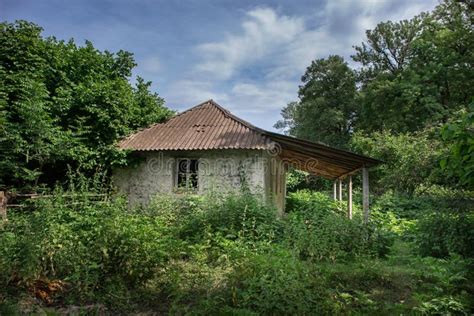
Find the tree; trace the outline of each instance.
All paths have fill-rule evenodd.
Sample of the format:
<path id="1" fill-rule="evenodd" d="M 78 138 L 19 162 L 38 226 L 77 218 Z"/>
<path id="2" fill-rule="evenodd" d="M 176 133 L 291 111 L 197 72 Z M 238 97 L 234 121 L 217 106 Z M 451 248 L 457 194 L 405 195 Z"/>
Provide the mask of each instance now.
<path id="1" fill-rule="evenodd" d="M 0 186 L 20 186 L 52 183 L 63 178 L 68 167 L 77 168 L 91 172 L 97 169 L 106 170 L 123 160 L 123 156 L 115 147 L 116 141 L 133 130 L 165 119 L 173 113 L 164 106 L 164 101 L 156 94 L 150 92 L 150 83 L 138 78 L 135 88 L 129 82 L 132 70 L 136 65 L 130 52 L 120 51 L 116 53 L 100 52 L 89 41 L 83 46 L 78 46 L 71 40 L 67 42 L 41 36 L 42 29 L 37 25 L 24 21 L 13 23 L 0 23 L 0 120 L 2 124 L 0 131 Z"/>
<path id="2" fill-rule="evenodd" d="M 474 102 L 470 104 L 470 111 L 462 111 L 459 118 L 454 119 L 450 122 L 443 126 L 441 133 L 443 139 L 449 146 L 449 151 L 440 163 L 443 170 L 447 172 L 449 176 L 454 176 L 459 179 L 459 184 L 470 189 L 474 189 Z"/>
<path id="3" fill-rule="evenodd" d="M 366 30 L 367 40 L 359 46 L 355 46 L 356 54 L 352 56 L 353 60 L 361 63 L 363 67 L 361 71 L 363 82 L 373 79 L 382 73 L 396 75 L 405 69 L 413 55 L 412 43 L 420 34 L 422 30 L 423 20 L 426 14 L 422 14 L 410 20 L 405 20 L 395 23 L 391 21 L 382 22 L 377 25 L 374 30 Z"/>
<path id="4" fill-rule="evenodd" d="M 474 91 L 473 61 L 474 41 L 471 24 L 466 4 L 450 1 L 445 1 L 429 14 L 424 13 L 409 20 L 394 23 L 389 21 L 378 24 L 374 30 L 367 31 L 367 41 L 355 47 L 356 53 L 352 58 L 363 66 L 358 74 L 361 85 L 358 102 L 361 106 L 358 124 L 358 128 L 368 132 L 373 131 L 391 130 L 395 132 L 414 132 L 445 122 L 455 112 L 466 107 Z"/>
<path id="5" fill-rule="evenodd" d="M 377 193 L 381 193 L 391 189 L 400 193 L 413 194 L 415 190 L 423 185 L 442 184 L 450 184 L 451 179 L 444 177 L 438 167 L 439 162 L 446 151 L 445 147 L 439 138 L 435 138 L 432 136 L 438 132 L 434 130 L 425 130 L 425 131 L 414 133 L 399 133 L 395 134 L 390 131 L 374 132 L 369 135 L 360 132 L 356 132 L 351 139 L 351 149 L 364 154 L 381 159 L 385 162 L 376 169 L 371 172 L 371 179 L 376 181 L 377 185 L 374 189 Z"/>
<path id="6" fill-rule="evenodd" d="M 289 134 L 309 140 L 323 142 L 334 146 L 345 147 L 352 131 L 356 110 L 356 105 L 354 101 L 356 90 L 355 77 L 354 73 L 341 56 L 330 56 L 326 59 L 320 59 L 313 61 L 306 71 L 302 78 L 303 85 L 299 88 L 299 95 L 300 101 L 290 103 L 281 112 L 283 119 L 276 123 L 275 128 L 286 128 Z"/>

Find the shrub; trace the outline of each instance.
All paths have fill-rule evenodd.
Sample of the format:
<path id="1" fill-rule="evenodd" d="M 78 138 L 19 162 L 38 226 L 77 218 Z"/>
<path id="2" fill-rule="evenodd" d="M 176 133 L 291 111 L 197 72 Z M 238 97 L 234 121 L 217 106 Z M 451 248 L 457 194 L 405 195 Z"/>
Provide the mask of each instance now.
<path id="1" fill-rule="evenodd" d="M 460 302 L 451 296 L 445 296 L 447 297 L 435 298 L 427 302 L 423 302 L 420 307 L 416 307 L 415 310 L 419 312 L 423 315 L 468 315 L 467 308 Z"/>
<path id="2" fill-rule="evenodd" d="M 294 192 L 290 193 L 287 198 L 286 205 L 287 212 L 308 212 L 308 213 L 312 212 L 323 213 L 325 214 L 329 212 L 337 214 L 344 215 L 344 211 L 343 210 L 340 202 L 335 201 L 325 194 L 320 192 L 316 192 L 308 190 L 301 190 Z"/>
<path id="3" fill-rule="evenodd" d="M 231 306 L 254 311 L 260 314 L 313 314 L 323 309 L 325 289 L 322 283 L 316 281 L 308 266 L 297 258 L 288 250 L 282 248 L 274 247 L 272 252 L 263 254 L 254 254 L 242 259 L 235 264 L 234 269 L 228 277 Z"/>
<path id="4" fill-rule="evenodd" d="M 446 257 L 452 253 L 456 253 L 466 257 L 474 257 L 474 212 L 471 210 L 460 211 L 462 210 L 445 210 L 441 211 L 428 213 L 419 220 L 416 230 L 416 243 L 421 254 L 425 256 Z"/>
<path id="5" fill-rule="evenodd" d="M 12 278 L 12 274 L 21 283 L 33 282 L 39 279 L 59 279 L 71 285 L 69 294 L 81 300 L 119 290 L 133 290 L 151 278 L 167 259 L 179 246 L 178 242 L 168 237 L 163 223 L 158 219 L 129 212 L 125 202 L 119 199 L 95 201 L 90 200 L 88 195 L 75 192 L 56 191 L 52 198 L 38 200 L 34 205 L 31 214 L 11 212 L 10 221 L 0 233 L 0 242 L 7 247 L 2 247 L 1 273 L 4 281 Z M 64 198 L 66 194 L 73 198 Z"/>
<path id="6" fill-rule="evenodd" d="M 385 213 L 391 212 L 395 214 L 398 218 L 411 219 L 417 218 L 420 214 L 425 212 L 431 210 L 432 204 L 430 200 L 425 197 L 415 196 L 409 196 L 401 194 L 396 194 L 392 191 L 387 191 L 381 196 L 376 199 L 373 204 L 372 209 Z"/>
<path id="7" fill-rule="evenodd" d="M 356 215 L 352 220 L 347 219 L 344 211 L 340 207 L 339 203 L 320 193 L 305 191 L 289 194 L 289 213 L 286 219 L 285 241 L 290 248 L 295 250 L 302 259 L 323 260 L 332 260 L 343 259 L 368 254 L 385 255 L 392 241 L 389 234 L 377 222 L 372 222 L 368 225 L 364 224 L 361 217 Z"/>
<path id="8" fill-rule="evenodd" d="M 280 222 L 277 218 L 275 209 L 265 204 L 261 197 L 245 193 L 219 194 L 211 193 L 204 196 L 185 195 L 181 196 L 157 196 L 148 209 L 149 214 L 154 214 L 163 219 L 168 225 L 173 226 L 177 237 L 189 240 L 200 241 L 208 234 L 220 233 L 228 238 L 234 239 L 239 237 L 250 239 L 272 238 L 279 231 Z"/>

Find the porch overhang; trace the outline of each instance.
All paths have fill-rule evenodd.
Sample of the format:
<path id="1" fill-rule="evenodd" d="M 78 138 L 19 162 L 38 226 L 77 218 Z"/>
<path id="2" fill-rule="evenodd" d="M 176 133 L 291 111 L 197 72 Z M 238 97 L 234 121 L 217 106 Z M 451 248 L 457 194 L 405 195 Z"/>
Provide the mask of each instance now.
<path id="1" fill-rule="evenodd" d="M 284 135 L 266 131 L 266 135 L 279 145 L 280 157 L 284 163 L 297 169 L 305 171 L 311 174 L 334 180 L 337 179 L 342 179 L 364 168 L 369 168 L 382 163 L 382 161 L 347 151 L 330 147 L 323 144 L 311 142 Z"/>

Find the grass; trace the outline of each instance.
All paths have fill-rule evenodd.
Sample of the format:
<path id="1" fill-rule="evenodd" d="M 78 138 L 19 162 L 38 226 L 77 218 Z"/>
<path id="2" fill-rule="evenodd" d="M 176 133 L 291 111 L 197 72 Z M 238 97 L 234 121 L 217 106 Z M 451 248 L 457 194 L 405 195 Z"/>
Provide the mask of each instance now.
<path id="1" fill-rule="evenodd" d="M 81 208 L 71 209 L 61 200 L 39 205 L 42 210 L 34 215 L 14 217 L 0 236 L 3 244 L 0 275 L 5 287 L 0 289 L 0 315 L 27 313 L 52 315 L 69 314 L 134 313 L 153 314 L 228 314 L 232 315 L 279 314 L 468 314 L 474 311 L 474 293 L 473 260 L 454 255 L 441 259 L 419 256 L 419 250 L 410 238 L 404 238 L 405 230 L 390 234 L 391 238 L 367 238 L 366 227 L 339 217 L 337 207 L 314 193 L 317 201 L 297 200 L 299 213 L 293 213 L 284 219 L 276 221 L 270 210 L 248 196 L 232 198 L 210 205 L 205 198 L 166 201 L 136 213 L 127 211 L 125 204 L 119 201 L 96 205 L 85 200 Z M 50 295 L 51 303 L 40 300 L 32 284 L 43 279 L 45 284 L 64 281 L 65 289 Z M 382 218 L 383 227 L 400 227 L 400 222 Z M 77 247 L 77 239 L 83 247 Z M 380 245 L 385 249 L 379 253 Z"/>
<path id="2" fill-rule="evenodd" d="M 383 259 L 371 258 L 361 258 L 345 262 L 303 262 L 304 266 L 308 269 L 310 282 L 319 281 L 319 286 L 326 289 L 320 295 L 328 309 L 336 313 L 373 313 L 390 315 L 409 314 L 415 311 L 421 314 L 464 314 L 473 309 L 472 301 L 474 290 L 472 275 L 472 262 L 455 257 L 447 259 L 422 258 L 413 254 L 411 244 L 398 240 L 392 247 L 389 257 Z M 235 268 L 227 262 L 214 263 L 208 262 L 206 258 L 194 258 L 172 261 L 166 269 L 166 273 L 160 273 L 161 277 L 148 282 L 146 286 L 131 297 L 111 297 L 121 312 L 148 313 L 206 314 L 226 310 L 233 315 L 247 315 L 255 312 L 227 300 L 222 291 L 227 291 L 229 273 Z M 4 302 L 0 307 L 0 315 L 15 315 L 22 311 L 36 314 L 57 315 L 66 313 L 87 314 L 94 314 L 106 311 L 112 312 L 101 304 L 90 304 L 83 306 L 44 307 L 26 294 L 20 300 Z"/>

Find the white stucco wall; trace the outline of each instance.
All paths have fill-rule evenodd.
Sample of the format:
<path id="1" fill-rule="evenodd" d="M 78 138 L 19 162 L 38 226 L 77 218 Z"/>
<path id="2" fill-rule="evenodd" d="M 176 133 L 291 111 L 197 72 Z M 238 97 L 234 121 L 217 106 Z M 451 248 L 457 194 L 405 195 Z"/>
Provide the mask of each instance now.
<path id="1" fill-rule="evenodd" d="M 131 204 L 146 203 L 156 195 L 162 193 L 171 193 L 175 191 L 175 184 L 176 160 L 182 158 L 199 159 L 199 184 L 198 193 L 202 194 L 211 190 L 225 191 L 230 190 L 241 190 L 243 178 L 253 193 L 267 194 L 268 177 L 265 176 L 268 160 L 265 152 L 257 150 L 213 150 L 211 151 L 169 151 L 141 153 L 141 160 L 138 164 L 114 170 L 113 176 L 114 182 L 121 192 L 127 195 Z"/>

